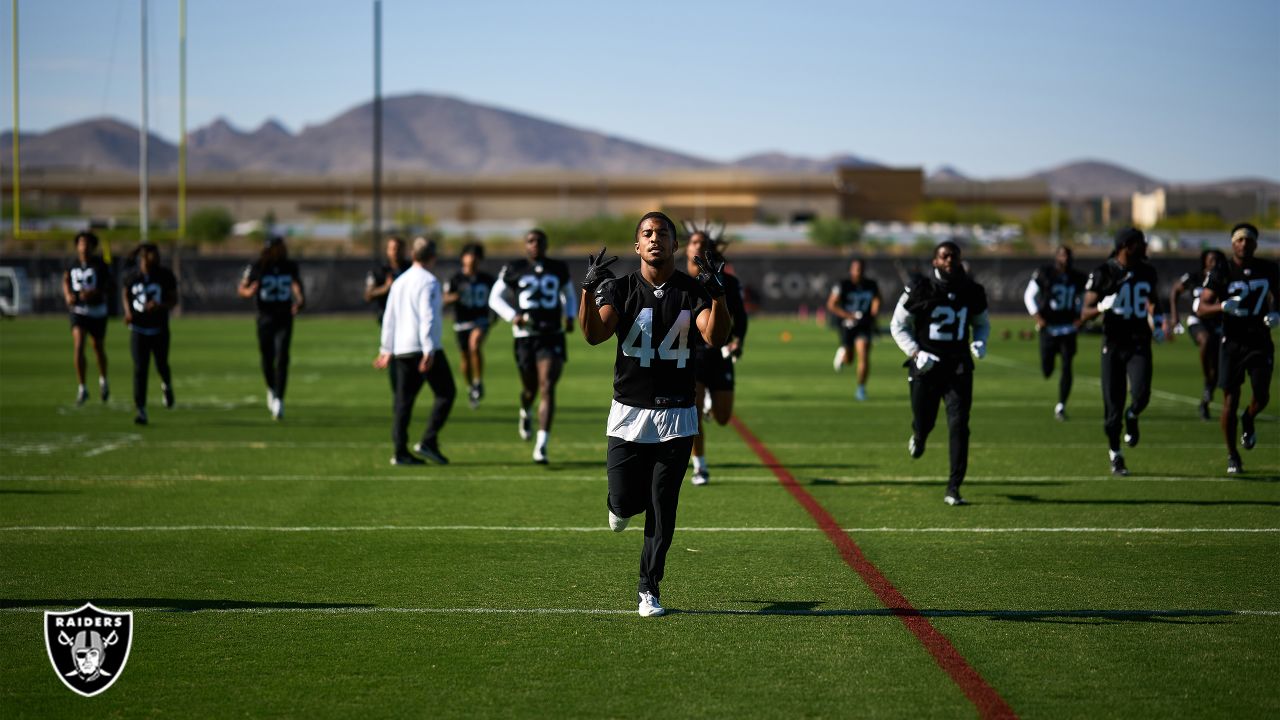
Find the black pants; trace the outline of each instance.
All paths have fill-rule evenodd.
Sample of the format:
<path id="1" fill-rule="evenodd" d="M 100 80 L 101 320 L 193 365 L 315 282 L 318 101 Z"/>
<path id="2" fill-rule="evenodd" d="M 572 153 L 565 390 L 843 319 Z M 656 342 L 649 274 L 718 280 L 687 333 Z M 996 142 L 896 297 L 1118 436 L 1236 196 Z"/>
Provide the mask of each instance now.
<path id="1" fill-rule="evenodd" d="M 263 376 L 267 387 L 271 389 L 277 398 L 284 399 L 287 381 L 293 321 L 292 316 L 283 316 L 259 315 L 257 323 L 257 335 Z"/>
<path id="2" fill-rule="evenodd" d="M 408 429 L 415 401 L 424 382 L 431 387 L 435 400 L 430 418 L 421 440 L 427 444 L 434 443 L 449 415 L 456 395 L 456 388 L 447 359 L 443 351 L 437 351 L 430 369 L 424 374 L 418 370 L 422 354 L 397 356 L 392 360 L 391 370 L 394 375 L 394 415 L 392 436 L 395 452 L 399 455 L 408 454 Z"/>
<path id="3" fill-rule="evenodd" d="M 171 381 L 171 373 L 169 363 L 170 332 L 166 329 L 155 335 L 145 335 L 135 331 L 131 333 L 130 345 L 134 368 L 133 377 L 133 390 L 135 406 L 139 409 L 144 409 L 146 404 L 148 380 L 151 358 L 154 357 L 156 368 L 164 384 L 169 385 Z"/>
<path id="4" fill-rule="evenodd" d="M 680 488 L 689 462 L 694 438 L 690 436 L 673 439 L 662 443 L 635 443 L 612 437 L 608 439 L 607 464 L 608 489 L 607 506 L 612 513 L 621 517 L 630 517 L 645 512 L 644 542 L 641 555 L 638 591 L 651 593 L 660 597 L 659 587 L 664 575 L 666 558 L 674 534 Z"/>
<path id="5" fill-rule="evenodd" d="M 925 440 L 935 427 L 940 403 L 945 401 L 949 434 L 950 474 L 947 491 L 957 492 L 967 472 L 970 431 L 969 427 L 973 382 L 972 369 L 967 363 L 941 361 L 925 374 L 917 374 L 913 367 L 909 372 L 910 394 L 913 417 L 912 429 L 916 437 Z"/>
<path id="6" fill-rule="evenodd" d="M 1062 369 L 1060 377 L 1058 402 L 1065 405 L 1069 396 L 1073 382 L 1073 360 L 1077 350 L 1077 335 L 1074 333 L 1053 337 L 1046 331 L 1041 331 L 1040 336 L 1040 349 L 1041 367 L 1043 375 L 1046 379 L 1052 375 L 1057 354 L 1062 356 Z"/>
<path id="7" fill-rule="evenodd" d="M 1104 403 L 1104 428 L 1112 451 L 1118 452 L 1120 448 L 1122 424 L 1126 398 L 1126 378 L 1128 385 L 1128 393 L 1131 397 L 1130 409 L 1135 416 L 1139 414 L 1149 405 L 1153 365 L 1150 345 L 1128 346 L 1115 346 L 1104 344 L 1101 357 L 1101 384 Z"/>

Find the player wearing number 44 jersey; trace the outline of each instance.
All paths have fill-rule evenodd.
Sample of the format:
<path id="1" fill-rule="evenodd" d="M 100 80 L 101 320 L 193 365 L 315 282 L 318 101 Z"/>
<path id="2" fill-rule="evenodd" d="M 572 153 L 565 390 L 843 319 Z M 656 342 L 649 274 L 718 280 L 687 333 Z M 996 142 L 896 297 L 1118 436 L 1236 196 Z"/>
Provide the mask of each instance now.
<path id="1" fill-rule="evenodd" d="M 296 263 L 288 259 L 283 237 L 271 236 L 267 241 L 258 261 L 245 268 L 237 293 L 244 299 L 254 298 L 258 310 L 257 335 L 262 371 L 267 390 L 267 406 L 274 420 L 282 420 L 294 316 L 303 308 L 304 300 L 301 276 Z"/>
<path id="2" fill-rule="evenodd" d="M 1236 449 L 1236 414 L 1245 377 L 1249 378 L 1252 389 L 1252 401 L 1239 418 L 1242 432 L 1240 442 L 1247 451 L 1256 445 L 1255 419 L 1269 403 L 1269 389 L 1273 374 L 1275 352 L 1269 329 L 1280 326 L 1280 313 L 1277 301 L 1280 297 L 1280 269 L 1275 262 L 1255 257 L 1258 238 L 1258 229 L 1247 222 L 1233 227 L 1231 238 L 1232 259 L 1213 268 L 1204 281 L 1204 288 L 1197 301 L 1197 313 L 1204 319 L 1221 316 L 1223 332 L 1219 353 L 1219 384 L 1223 391 L 1221 423 L 1228 452 L 1228 473 L 1243 473 L 1241 458 Z"/>
<path id="3" fill-rule="evenodd" d="M 646 618 L 666 613 L 660 602 L 660 585 L 674 532 L 679 493 L 698 426 L 698 409 L 694 404 L 695 366 L 690 350 L 689 334 L 695 331 L 710 348 L 721 347 L 730 335 L 731 322 L 725 298 L 723 265 L 701 256 L 695 260 L 700 271 L 696 279 L 675 269 L 674 255 L 678 245 L 675 226 L 664 213 L 652 212 L 644 216 L 637 227 L 634 247 L 641 260 L 640 270 L 616 279 L 608 266 L 618 258 L 604 259 L 605 251 L 591 258 L 580 297 L 581 327 L 588 343 L 595 346 L 614 336 L 618 341 L 615 363 L 613 400 L 607 423 L 608 516 L 611 529 L 620 533 L 634 515 L 645 513 L 644 540 L 640 564 L 638 613 Z"/>
<path id="4" fill-rule="evenodd" d="M 967 472 L 969 437 L 969 419 L 972 400 L 974 359 L 984 359 L 990 330 L 987 296 L 983 286 L 971 280 L 963 268 L 960 247 L 948 240 L 935 247 L 932 276 L 913 281 L 899 300 L 891 322 L 891 334 L 902 351 L 906 354 L 913 420 L 908 449 L 912 458 L 922 457 L 928 437 L 935 425 L 940 402 L 945 401 L 949 431 L 950 475 L 944 501 L 953 506 L 967 504 L 958 492 Z M 973 342 L 969 342 L 971 325 Z"/>
<path id="5" fill-rule="evenodd" d="M 490 307 L 501 317 L 512 324 L 515 341 L 515 359 L 522 383 L 520 402 L 519 433 L 523 440 L 531 439 L 530 410 L 535 397 L 540 397 L 538 409 L 538 430 L 532 459 L 539 464 L 546 464 L 549 435 L 554 415 L 556 386 L 567 358 L 565 332 L 573 329 L 576 308 L 570 301 L 571 283 L 567 264 L 546 256 L 548 237 L 541 229 L 533 229 L 525 237 L 526 259 L 515 261 L 504 267 L 489 296 Z"/>
<path id="6" fill-rule="evenodd" d="M 1133 228 L 1123 228 L 1115 235 L 1115 249 L 1108 261 L 1093 271 L 1086 282 L 1085 303 L 1079 323 L 1083 324 L 1102 314 L 1104 339 L 1101 351 L 1101 382 L 1104 405 L 1104 429 L 1108 439 L 1112 473 L 1121 477 L 1129 474 L 1121 449 L 1121 424 L 1123 418 L 1124 442 L 1132 448 L 1139 444 L 1139 416 L 1150 400 L 1153 368 L 1151 346 L 1154 335 L 1162 340 L 1164 330 L 1155 312 L 1157 273 L 1146 260 L 1146 240 L 1142 232 Z M 1126 380 L 1131 401 L 1125 409 Z"/>
<path id="7" fill-rule="evenodd" d="M 1029 313 L 1035 318 L 1040 344 L 1041 369 L 1046 380 L 1053 374 L 1056 356 L 1061 355 L 1062 363 L 1057 404 L 1054 409 L 1055 418 L 1066 421 L 1066 405 L 1073 382 L 1073 360 L 1077 350 L 1077 325 L 1083 300 L 1086 275 L 1072 268 L 1072 251 L 1063 245 L 1056 251 L 1054 264 L 1040 268 L 1033 276 L 1025 292 L 1024 301 Z"/>

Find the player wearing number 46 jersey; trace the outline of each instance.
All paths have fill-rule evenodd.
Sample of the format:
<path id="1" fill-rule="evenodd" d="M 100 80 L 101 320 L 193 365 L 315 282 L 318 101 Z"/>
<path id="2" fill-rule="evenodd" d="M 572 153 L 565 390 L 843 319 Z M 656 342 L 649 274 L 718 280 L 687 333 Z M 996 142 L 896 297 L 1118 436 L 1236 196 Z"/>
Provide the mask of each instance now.
<path id="1" fill-rule="evenodd" d="M 623 531 L 632 516 L 645 512 L 644 540 L 640 564 L 638 613 L 645 618 L 664 614 L 659 590 L 674 532 L 679 493 L 698 426 L 698 409 L 694 402 L 696 368 L 690 350 L 690 333 L 696 333 L 711 349 L 722 346 L 730 334 L 731 322 L 725 298 L 723 263 L 714 263 L 704 256 L 696 259 L 701 271 L 696 279 L 676 270 L 674 256 L 678 243 L 675 226 L 664 213 L 652 212 L 644 216 L 637 227 L 634 247 L 641 260 L 640 270 L 616 279 L 608 266 L 618 258 L 604 259 L 605 251 L 591 258 L 580 297 L 581 327 L 588 343 L 595 346 L 614 336 L 618 341 L 615 363 L 613 400 L 607 423 L 607 505 L 610 528 Z"/>
<path id="2" fill-rule="evenodd" d="M 175 403 L 169 359 L 170 342 L 169 313 L 178 303 L 177 283 L 173 273 L 161 265 L 158 247 L 151 243 L 143 243 L 131 253 L 131 260 L 137 262 L 137 269 L 127 276 L 122 287 L 122 303 L 124 310 L 124 321 L 131 331 L 130 343 L 134 366 L 133 383 L 134 400 L 137 411 L 134 422 L 139 425 L 148 425 L 146 406 L 149 369 L 152 357 L 162 381 L 161 386 L 164 406 L 171 409 Z"/>
<path id="3" fill-rule="evenodd" d="M 282 420 L 294 316 L 303 309 L 304 301 L 302 279 L 296 263 L 288 259 L 284 238 L 272 235 L 267 241 L 258 261 L 246 267 L 237 290 L 240 297 L 255 300 L 258 311 L 257 336 L 263 376 L 267 387 L 267 406 L 274 420 Z"/>
<path id="4" fill-rule="evenodd" d="M 525 237 L 526 259 L 515 261 L 503 268 L 489 296 L 490 307 L 501 317 L 512 324 L 515 341 L 515 359 L 522 383 L 520 402 L 519 434 L 524 441 L 531 439 L 530 412 L 534 398 L 539 397 L 537 437 L 533 453 L 533 461 L 546 464 L 549 435 L 554 415 L 556 386 L 567 358 L 565 332 L 573 329 L 576 307 L 570 302 L 571 282 L 567 264 L 546 256 L 548 237 L 541 229 L 533 229 Z"/>
<path id="5" fill-rule="evenodd" d="M 944 501 L 953 506 L 967 504 L 958 492 L 967 472 L 969 440 L 969 420 L 972 401 L 974 359 L 984 359 L 990 330 L 987 296 L 984 287 L 970 279 L 961 263 L 961 250 L 956 243 L 947 240 L 934 249 L 932 275 L 912 282 L 899 300 L 891 322 L 891 334 L 902 351 L 906 354 L 913 420 L 908 449 L 912 458 L 922 457 L 928 437 L 935 425 L 940 402 L 945 401 L 949 431 L 950 475 Z"/>
<path id="6" fill-rule="evenodd" d="M 1101 382 L 1104 405 L 1104 429 L 1108 439 L 1112 473 L 1121 477 L 1129 474 L 1121 449 L 1121 424 L 1123 418 L 1124 442 L 1132 448 L 1139 444 L 1139 416 L 1146 407 L 1151 396 L 1153 331 L 1161 322 L 1156 316 L 1157 273 L 1146 260 L 1146 240 L 1142 232 L 1132 227 L 1122 229 L 1115 235 L 1115 249 L 1110 258 L 1091 273 L 1086 283 L 1085 303 L 1079 323 L 1082 324 L 1102 315 L 1104 340 L 1101 350 Z M 1131 402 L 1125 409 L 1126 379 Z M 1158 336 L 1163 337 L 1162 326 Z"/>
<path id="7" fill-rule="evenodd" d="M 1221 423 L 1228 452 L 1228 473 L 1243 473 L 1241 458 L 1236 449 L 1236 414 L 1245 377 L 1249 378 L 1252 389 L 1252 400 L 1240 417 L 1241 432 L 1240 443 L 1248 451 L 1256 445 L 1255 419 L 1268 404 L 1274 367 L 1275 348 L 1269 330 L 1280 325 L 1280 288 L 1280 269 L 1275 262 L 1255 257 L 1258 238 L 1258 229 L 1247 222 L 1233 227 L 1231 238 L 1232 259 L 1216 266 L 1206 277 L 1195 311 L 1203 318 L 1222 317 L 1223 334 L 1219 354 L 1219 384 L 1223 391 Z"/>

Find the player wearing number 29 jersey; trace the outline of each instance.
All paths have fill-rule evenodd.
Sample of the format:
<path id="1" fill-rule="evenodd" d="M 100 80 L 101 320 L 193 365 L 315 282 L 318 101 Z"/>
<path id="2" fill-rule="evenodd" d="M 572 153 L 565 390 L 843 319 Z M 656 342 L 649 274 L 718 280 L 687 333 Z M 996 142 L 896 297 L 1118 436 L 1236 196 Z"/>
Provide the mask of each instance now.
<path id="1" fill-rule="evenodd" d="M 257 335 L 263 376 L 267 387 L 267 406 L 274 419 L 282 420 L 294 315 L 300 311 L 304 303 L 302 281 L 297 264 L 288 259 L 283 237 L 271 236 L 267 240 L 259 260 L 245 269 L 238 290 L 240 297 L 254 299 L 258 310 Z"/>

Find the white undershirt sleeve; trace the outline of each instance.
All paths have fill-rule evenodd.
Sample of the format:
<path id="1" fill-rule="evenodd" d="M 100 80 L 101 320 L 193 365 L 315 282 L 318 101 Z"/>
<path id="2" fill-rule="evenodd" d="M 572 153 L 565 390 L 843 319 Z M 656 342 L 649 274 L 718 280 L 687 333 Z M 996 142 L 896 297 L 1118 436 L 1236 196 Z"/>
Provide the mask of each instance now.
<path id="1" fill-rule="evenodd" d="M 1033 316 L 1039 312 L 1039 305 L 1038 301 L 1039 293 L 1039 286 L 1033 277 L 1028 285 L 1024 295 L 1024 302 L 1029 314 Z"/>
<path id="2" fill-rule="evenodd" d="M 890 333 L 898 347 L 909 357 L 914 355 L 919 350 L 919 346 L 914 337 L 912 330 L 913 323 L 910 313 L 904 308 L 909 294 L 903 293 L 894 311 L 890 325 Z"/>
<path id="3" fill-rule="evenodd" d="M 490 308 L 500 316 L 506 322 L 512 322 L 518 313 L 506 300 L 505 295 L 507 286 L 503 278 L 499 277 L 495 282 L 489 297 L 489 302 Z"/>

